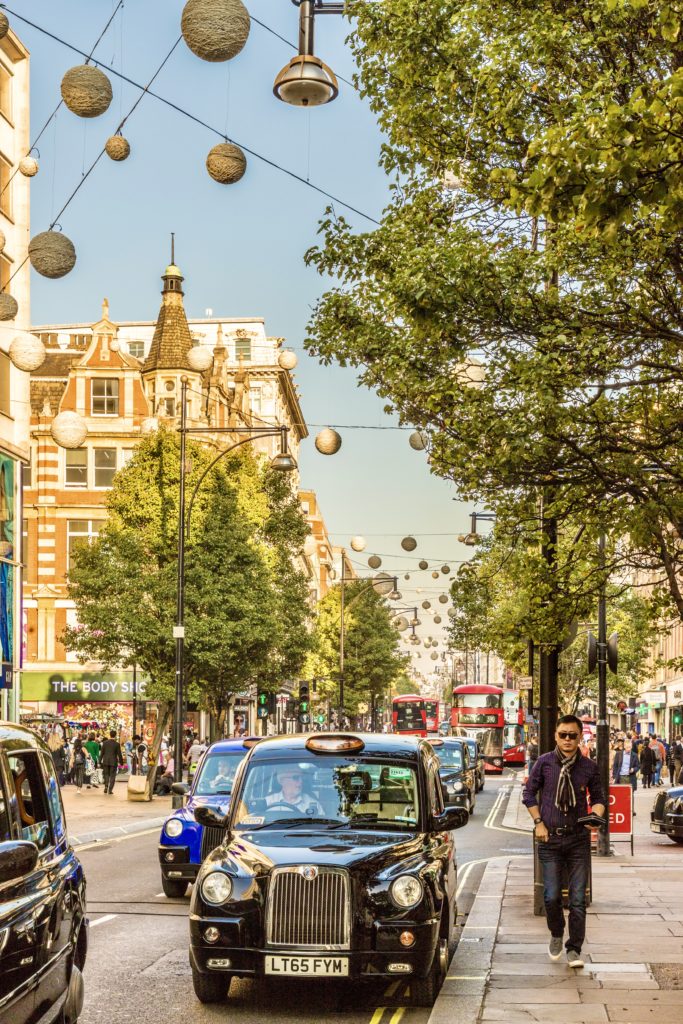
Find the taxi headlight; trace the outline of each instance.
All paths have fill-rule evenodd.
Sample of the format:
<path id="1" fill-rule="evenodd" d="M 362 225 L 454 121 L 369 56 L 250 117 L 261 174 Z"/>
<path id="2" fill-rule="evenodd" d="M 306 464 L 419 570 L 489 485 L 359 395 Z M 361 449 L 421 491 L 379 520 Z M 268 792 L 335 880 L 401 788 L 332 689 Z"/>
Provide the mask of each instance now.
<path id="1" fill-rule="evenodd" d="M 205 902 L 212 904 L 221 904 L 226 902 L 230 898 L 233 888 L 233 884 L 232 879 L 228 875 L 221 871 L 213 871 L 206 875 L 202 882 L 201 887 L 202 896 Z"/>
<path id="2" fill-rule="evenodd" d="M 463 791 L 464 787 L 463 783 L 460 781 L 453 783 L 453 789 L 455 792 L 459 792 Z"/>
<path id="3" fill-rule="evenodd" d="M 405 908 L 413 907 L 418 904 L 422 898 L 423 892 L 423 885 L 420 879 L 411 875 L 402 875 L 393 882 L 390 889 L 391 898 L 398 907 Z"/>
<path id="4" fill-rule="evenodd" d="M 164 829 L 167 835 L 172 838 L 179 836 L 183 830 L 183 823 L 179 818 L 173 817 L 165 823 Z"/>

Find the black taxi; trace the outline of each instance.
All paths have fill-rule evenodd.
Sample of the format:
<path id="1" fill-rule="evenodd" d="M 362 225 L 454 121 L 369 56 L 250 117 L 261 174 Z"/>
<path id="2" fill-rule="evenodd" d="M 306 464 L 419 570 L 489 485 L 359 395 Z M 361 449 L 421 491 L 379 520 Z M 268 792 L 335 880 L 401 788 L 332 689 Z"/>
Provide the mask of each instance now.
<path id="1" fill-rule="evenodd" d="M 87 920 L 85 914 L 85 881 L 82 868 L 69 842 L 60 791 L 50 750 L 33 732 L 13 724 L 0 722 L 0 1020 L 18 1024 L 58 1020 L 62 1024 L 76 1024 L 83 1002 L 82 971 L 87 953 Z"/>
<path id="2" fill-rule="evenodd" d="M 413 1002 L 431 1006 L 444 978 L 456 915 L 456 867 L 453 831 L 468 822 L 465 808 L 445 808 L 437 758 L 430 744 L 416 736 L 318 733 L 265 739 L 251 749 L 238 771 L 229 812 L 224 818 L 208 807 L 196 807 L 195 816 L 206 827 L 226 827 L 225 841 L 202 863 L 193 892 L 190 913 L 190 957 L 195 993 L 201 1002 L 218 1002 L 226 998 L 232 977 L 318 978 L 358 980 L 409 978 Z"/>

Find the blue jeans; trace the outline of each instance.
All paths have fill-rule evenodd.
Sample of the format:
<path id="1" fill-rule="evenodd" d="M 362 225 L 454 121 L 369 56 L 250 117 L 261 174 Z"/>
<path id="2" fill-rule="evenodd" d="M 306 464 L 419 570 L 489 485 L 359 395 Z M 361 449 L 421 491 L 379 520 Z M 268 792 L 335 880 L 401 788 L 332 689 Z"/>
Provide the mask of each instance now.
<path id="1" fill-rule="evenodd" d="M 565 944 L 567 949 L 573 949 L 580 953 L 585 938 L 586 922 L 586 890 L 590 861 L 590 837 L 585 829 L 583 833 L 561 837 L 553 836 L 546 842 L 538 844 L 538 855 L 542 870 L 546 916 L 547 924 L 552 936 L 561 938 L 564 933 L 565 922 L 562 895 L 563 876 L 568 883 L 569 905 L 569 935 Z"/>

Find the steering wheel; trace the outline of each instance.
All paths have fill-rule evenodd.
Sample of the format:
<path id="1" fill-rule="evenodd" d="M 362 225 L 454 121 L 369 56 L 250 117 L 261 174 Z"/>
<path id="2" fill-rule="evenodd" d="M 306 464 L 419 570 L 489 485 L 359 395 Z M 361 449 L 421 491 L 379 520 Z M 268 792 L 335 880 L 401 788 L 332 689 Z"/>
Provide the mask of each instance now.
<path id="1" fill-rule="evenodd" d="M 276 811 L 284 811 L 292 815 L 296 814 L 300 815 L 302 813 L 299 808 L 292 804 L 290 804 L 285 801 L 282 801 L 275 804 L 268 805 L 266 809 L 267 812 Z"/>

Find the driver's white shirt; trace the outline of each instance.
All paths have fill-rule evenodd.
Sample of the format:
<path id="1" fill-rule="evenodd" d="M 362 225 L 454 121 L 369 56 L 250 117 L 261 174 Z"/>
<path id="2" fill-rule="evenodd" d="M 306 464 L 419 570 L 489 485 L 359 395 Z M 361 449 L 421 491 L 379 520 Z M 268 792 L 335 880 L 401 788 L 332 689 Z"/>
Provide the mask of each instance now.
<path id="1" fill-rule="evenodd" d="M 210 784 L 211 788 L 218 788 L 218 786 L 226 783 L 230 785 L 232 781 L 230 777 L 225 775 L 219 774 L 212 780 Z"/>
<path id="2" fill-rule="evenodd" d="M 284 803 L 301 811 L 303 815 L 315 816 L 319 817 L 324 815 L 323 809 L 319 803 L 311 796 L 303 792 L 296 800 L 286 800 L 281 789 L 279 792 L 272 793 L 265 798 L 267 806 L 271 806 Z"/>

